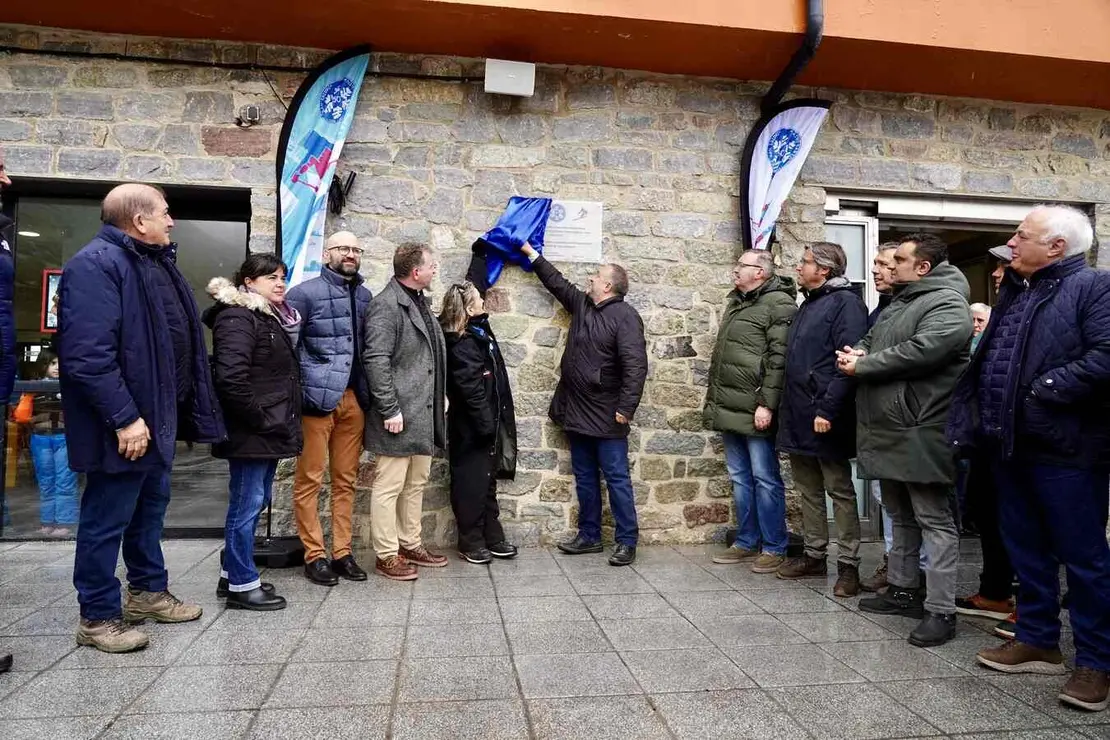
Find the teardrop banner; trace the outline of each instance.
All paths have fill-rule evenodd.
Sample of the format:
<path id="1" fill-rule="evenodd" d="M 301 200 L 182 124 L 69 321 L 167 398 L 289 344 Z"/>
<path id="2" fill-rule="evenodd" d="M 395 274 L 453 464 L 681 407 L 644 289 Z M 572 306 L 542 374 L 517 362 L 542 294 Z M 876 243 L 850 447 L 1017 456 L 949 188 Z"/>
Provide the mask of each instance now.
<path id="1" fill-rule="evenodd" d="M 328 193 L 353 118 L 363 80 L 369 64 L 371 49 L 368 45 L 360 45 L 335 54 L 310 73 L 298 89 L 288 109 L 279 140 L 276 170 L 278 185 L 278 209 L 277 252 L 289 267 L 288 283 L 290 287 L 320 274 Z"/>
<path id="2" fill-rule="evenodd" d="M 778 105 L 758 120 L 749 136 L 743 153 L 741 179 L 746 185 L 746 191 L 741 198 L 741 232 L 745 249 L 767 249 L 783 204 L 800 172 L 831 106 L 831 101 L 816 99 L 797 99 Z"/>

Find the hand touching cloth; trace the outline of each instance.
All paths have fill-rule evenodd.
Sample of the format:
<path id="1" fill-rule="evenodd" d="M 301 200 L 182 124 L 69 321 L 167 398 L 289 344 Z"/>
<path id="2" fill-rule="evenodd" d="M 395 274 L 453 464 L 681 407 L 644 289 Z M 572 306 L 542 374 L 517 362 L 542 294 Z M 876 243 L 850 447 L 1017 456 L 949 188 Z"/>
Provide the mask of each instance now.
<path id="1" fill-rule="evenodd" d="M 494 227 L 481 237 L 488 245 L 486 257 L 489 285 L 493 285 L 499 277 L 506 260 L 514 262 L 527 271 L 531 271 L 531 262 L 520 251 L 521 246 L 526 243 L 530 244 L 542 253 L 547 222 L 552 202 L 550 198 L 533 198 L 514 196 L 509 199 L 505 210 Z"/>

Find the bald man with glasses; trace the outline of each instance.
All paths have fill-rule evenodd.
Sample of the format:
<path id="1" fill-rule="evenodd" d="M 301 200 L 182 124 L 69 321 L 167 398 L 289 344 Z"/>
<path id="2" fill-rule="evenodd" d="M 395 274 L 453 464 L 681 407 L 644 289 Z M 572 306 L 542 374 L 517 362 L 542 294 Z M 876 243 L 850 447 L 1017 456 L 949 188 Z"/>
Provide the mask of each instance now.
<path id="1" fill-rule="evenodd" d="M 354 560 L 351 548 L 355 485 L 364 438 L 365 411 L 369 406 L 369 390 L 361 359 L 364 318 L 372 297 L 359 272 L 363 251 L 354 233 L 343 231 L 331 235 L 325 245 L 322 274 L 295 287 L 287 293 L 287 303 L 299 312 L 303 321 L 297 348 L 303 387 L 303 424 L 304 450 L 298 461 L 293 492 L 295 520 L 305 552 L 305 578 L 323 586 L 336 586 L 340 577 L 354 581 L 367 581 L 368 575 Z M 333 547 L 329 558 L 318 513 L 318 502 L 325 468 L 330 462 Z"/>

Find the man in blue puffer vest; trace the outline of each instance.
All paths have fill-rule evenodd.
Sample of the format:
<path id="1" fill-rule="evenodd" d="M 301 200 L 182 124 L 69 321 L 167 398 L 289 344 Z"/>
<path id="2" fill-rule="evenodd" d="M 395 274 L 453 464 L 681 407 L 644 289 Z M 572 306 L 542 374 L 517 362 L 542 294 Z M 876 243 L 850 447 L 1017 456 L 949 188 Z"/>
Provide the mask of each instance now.
<path id="1" fill-rule="evenodd" d="M 363 252 L 354 233 L 342 231 L 332 235 L 325 244 L 324 267 L 319 277 L 301 283 L 288 292 L 286 302 L 300 313 L 303 323 L 297 348 L 303 387 L 303 453 L 298 460 L 293 493 L 295 521 L 305 552 L 305 577 L 316 584 L 334 587 L 340 576 L 353 581 L 367 581 L 367 573 L 356 563 L 351 552 L 352 522 L 356 482 L 364 438 L 365 410 L 369 408 L 369 392 L 362 361 L 363 322 L 372 297 L 359 272 Z M 325 467 L 331 461 L 332 551 L 329 560 L 318 512 L 318 503 Z"/>
<path id="2" fill-rule="evenodd" d="M 980 650 L 978 662 L 1006 673 L 1064 674 L 1067 670 L 1059 649 L 1060 630 L 1059 565 L 1067 571 L 1069 609 L 1076 650 L 1076 668 L 1059 696 L 1062 702 L 1093 712 L 1107 708 L 1110 683 L 1110 550 L 1106 537 L 1110 471 L 1110 273 L 1089 268 L 1086 255 L 1093 243 L 1093 229 L 1086 214 L 1067 206 L 1041 206 L 1030 212 L 1009 242 L 1013 259 L 1003 282 L 1000 298 L 973 361 L 956 388 L 947 437 L 959 450 L 975 446 L 990 462 L 998 493 L 1001 531 L 1019 582 L 1016 639 L 1002 647 Z"/>
<path id="3" fill-rule="evenodd" d="M 215 443 L 227 436 L 212 384 L 202 328 L 190 286 L 176 265 L 176 245 L 169 240 L 173 223 L 163 192 L 149 185 L 127 184 L 114 188 L 102 202 L 102 230 L 65 265 L 60 284 L 58 345 L 61 363 L 61 388 L 67 431 L 70 468 L 86 474 L 87 484 L 81 500 L 74 573 L 81 616 L 76 642 L 108 652 L 126 652 L 147 646 L 148 637 L 125 623 L 152 619 L 159 622 L 184 622 L 200 618 L 203 609 L 182 602 L 167 590 L 168 578 L 160 542 L 170 491 L 170 474 L 177 441 Z M 121 543 L 129 587 L 121 607 L 120 584 L 115 574 Z"/>

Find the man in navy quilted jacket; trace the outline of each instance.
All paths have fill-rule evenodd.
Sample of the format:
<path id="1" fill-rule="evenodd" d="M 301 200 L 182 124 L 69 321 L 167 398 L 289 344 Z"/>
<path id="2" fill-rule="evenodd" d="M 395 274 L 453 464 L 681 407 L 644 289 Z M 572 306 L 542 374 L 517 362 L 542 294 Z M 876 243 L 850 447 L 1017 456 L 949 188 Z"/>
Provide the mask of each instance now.
<path id="1" fill-rule="evenodd" d="M 1110 478 L 1110 273 L 1089 268 L 1086 255 L 1093 243 L 1093 228 L 1085 213 L 1067 206 L 1038 206 L 1025 218 L 1008 244 L 1013 259 L 1003 281 L 998 305 L 953 399 L 948 436 L 957 449 L 973 447 L 990 462 L 998 494 L 1001 531 L 1018 579 L 1016 639 L 999 648 L 983 649 L 978 655 L 979 663 L 1007 673 L 1063 674 L 1067 672 L 1059 647 L 1060 632 L 1059 565 L 1066 566 L 1069 608 L 1076 651 L 1076 666 L 1058 698 L 1065 703 L 1092 712 L 1107 708 L 1110 683 L 1110 550 L 1106 537 Z"/>

